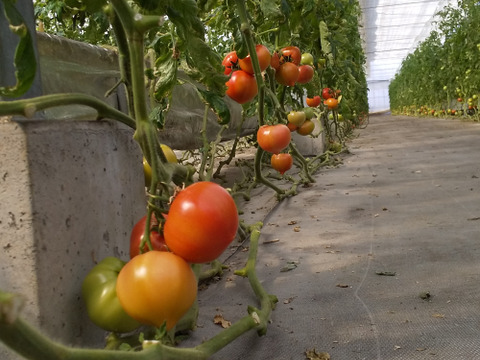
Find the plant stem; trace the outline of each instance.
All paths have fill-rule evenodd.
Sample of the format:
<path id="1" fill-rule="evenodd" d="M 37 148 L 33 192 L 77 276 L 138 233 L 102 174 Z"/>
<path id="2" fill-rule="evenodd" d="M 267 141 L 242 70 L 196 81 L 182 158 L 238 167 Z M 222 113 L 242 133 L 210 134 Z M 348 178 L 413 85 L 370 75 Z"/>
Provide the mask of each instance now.
<path id="1" fill-rule="evenodd" d="M 88 106 L 96 110 L 98 119 L 109 118 L 117 120 L 134 129 L 136 126 L 135 122 L 131 117 L 112 107 L 100 100 L 92 96 L 78 93 L 72 93 L 68 94 L 58 94 L 46 95 L 28 99 L 10 101 L 6 102 L 0 102 L 0 116 L 5 115 L 22 115 L 28 118 L 32 118 L 34 116 L 35 112 L 54 107 L 66 105 L 83 105 Z"/>

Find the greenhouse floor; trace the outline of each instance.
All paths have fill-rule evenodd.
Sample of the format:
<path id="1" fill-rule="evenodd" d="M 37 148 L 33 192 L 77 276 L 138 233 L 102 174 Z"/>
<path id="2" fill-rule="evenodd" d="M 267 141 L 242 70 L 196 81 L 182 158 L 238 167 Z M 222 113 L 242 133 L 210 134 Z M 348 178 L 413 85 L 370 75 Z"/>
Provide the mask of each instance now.
<path id="1" fill-rule="evenodd" d="M 357 137 L 348 143 L 350 153 L 342 155 L 343 163 L 337 167 L 319 170 L 314 186 L 299 189 L 299 194 L 278 203 L 272 190 L 263 188 L 245 207 L 243 217 L 247 223 L 264 222 L 260 241 L 257 267 L 258 275 L 267 291 L 280 300 L 272 314 L 266 336 L 260 337 L 253 331 L 248 332 L 214 355 L 211 359 L 296 359 L 317 359 L 306 355 L 306 351 L 315 349 L 317 353 L 327 352 L 332 360 L 375 359 L 380 360 L 403 359 L 480 359 L 480 124 L 451 119 L 419 118 L 384 115 L 371 116 L 369 127 L 356 132 Z M 235 276 L 232 271 L 243 267 L 248 252 L 237 251 L 233 255 L 226 252 L 228 269 L 218 282 L 211 283 L 199 293 L 200 310 L 199 327 L 182 346 L 194 346 L 222 330 L 214 321 L 216 315 L 232 323 L 247 314 L 247 305 L 258 306 L 247 279 Z"/>

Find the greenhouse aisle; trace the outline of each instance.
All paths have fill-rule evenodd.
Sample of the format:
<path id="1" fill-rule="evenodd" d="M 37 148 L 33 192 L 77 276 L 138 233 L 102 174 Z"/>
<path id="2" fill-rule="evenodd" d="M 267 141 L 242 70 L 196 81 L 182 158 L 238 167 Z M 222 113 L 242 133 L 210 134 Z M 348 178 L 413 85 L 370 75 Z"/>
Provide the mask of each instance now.
<path id="1" fill-rule="evenodd" d="M 244 220 L 248 223 L 264 220 L 257 264 L 258 275 L 268 292 L 277 296 L 280 301 L 272 314 L 266 337 L 259 337 L 252 331 L 244 335 L 216 354 L 212 359 L 307 359 L 305 351 L 316 349 L 316 353 L 327 352 L 333 360 L 372 359 L 382 360 L 401 359 L 480 359 L 480 286 L 480 124 L 434 118 L 419 118 L 383 115 L 371 117 L 369 127 L 357 132 L 358 137 L 349 143 L 350 154 L 344 154 L 342 166 L 320 170 L 313 186 L 301 189 L 298 195 L 277 204 L 270 190 L 266 190 L 245 206 Z M 234 276 L 232 271 L 243 266 L 248 253 L 239 251 L 228 258 L 227 263 L 231 267 L 218 282 L 211 284 L 199 294 L 200 308 L 199 327 L 184 346 L 196 345 L 222 329 L 212 320 L 217 315 L 232 323 L 246 314 L 247 304 L 258 306 L 246 279 Z"/>

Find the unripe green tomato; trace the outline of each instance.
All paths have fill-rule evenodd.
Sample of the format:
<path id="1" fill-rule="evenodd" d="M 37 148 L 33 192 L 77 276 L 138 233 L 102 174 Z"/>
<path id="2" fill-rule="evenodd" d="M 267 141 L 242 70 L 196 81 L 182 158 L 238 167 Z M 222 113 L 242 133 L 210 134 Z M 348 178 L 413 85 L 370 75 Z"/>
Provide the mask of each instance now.
<path id="1" fill-rule="evenodd" d="M 301 62 L 299 62 L 303 65 L 309 65 L 313 66 L 314 65 L 313 61 L 314 61 L 312 54 L 308 53 L 303 53 L 301 56 Z"/>
<path id="2" fill-rule="evenodd" d="M 139 327 L 140 323 L 133 319 L 123 310 L 116 293 L 116 286 L 118 275 L 125 264 L 123 261 L 114 257 L 107 257 L 91 269 L 85 278 L 82 284 L 82 296 L 84 300 L 89 317 L 94 324 L 107 331 L 122 333 L 131 331 Z"/>
<path id="3" fill-rule="evenodd" d="M 315 116 L 315 112 L 314 112 L 313 108 L 309 107 L 307 107 L 302 110 L 305 114 L 306 118 L 306 120 L 310 120 L 311 119 Z"/>

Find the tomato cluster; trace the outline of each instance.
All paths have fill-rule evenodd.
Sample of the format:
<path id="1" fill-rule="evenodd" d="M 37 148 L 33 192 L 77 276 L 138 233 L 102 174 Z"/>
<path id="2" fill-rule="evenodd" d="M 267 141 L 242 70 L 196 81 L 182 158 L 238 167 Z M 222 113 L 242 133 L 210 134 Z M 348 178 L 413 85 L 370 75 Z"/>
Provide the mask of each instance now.
<path id="1" fill-rule="evenodd" d="M 288 46 L 281 49 L 280 51 L 273 54 L 270 65 L 275 69 L 275 78 L 277 82 L 285 86 L 294 86 L 296 83 L 301 84 L 305 84 L 311 81 L 314 75 L 313 56 L 308 53 L 302 54 L 299 48 L 295 46 Z"/>
<path id="2" fill-rule="evenodd" d="M 287 126 L 291 131 L 295 131 L 299 134 L 303 136 L 310 135 L 313 131 L 315 127 L 315 123 L 312 120 L 314 116 L 314 111 L 310 108 L 306 108 L 300 111 L 291 111 L 287 116 L 288 121 Z"/>
<path id="3" fill-rule="evenodd" d="M 244 104 L 252 100 L 258 94 L 258 89 L 254 74 L 254 67 L 250 55 L 244 58 L 238 58 L 236 51 L 231 51 L 223 59 L 222 64 L 225 68 L 224 73 L 226 75 L 230 75 L 230 79 L 226 83 L 227 89 L 226 94 L 231 98 L 240 104 Z M 270 65 L 271 55 L 268 49 L 263 44 L 258 44 L 256 47 L 256 53 L 259 63 L 261 71 L 263 71 Z"/>
<path id="4" fill-rule="evenodd" d="M 159 327 L 165 324 L 168 331 L 172 328 L 194 303 L 197 293 L 197 279 L 189 263 L 201 263 L 213 261 L 222 253 L 235 238 L 239 222 L 238 213 L 234 200 L 225 189 L 216 183 L 205 181 L 195 183 L 178 192 L 171 203 L 168 213 L 164 215 L 165 221 L 162 227 L 153 215 L 149 227 L 151 247 L 141 245 L 145 233 L 146 217 L 142 218 L 133 228 L 130 239 L 130 261 L 125 263 L 118 259 L 110 258 L 107 263 L 103 262 L 94 267 L 84 280 L 83 294 L 89 315 L 93 322 L 107 331 L 127 332 L 143 324 Z"/>

